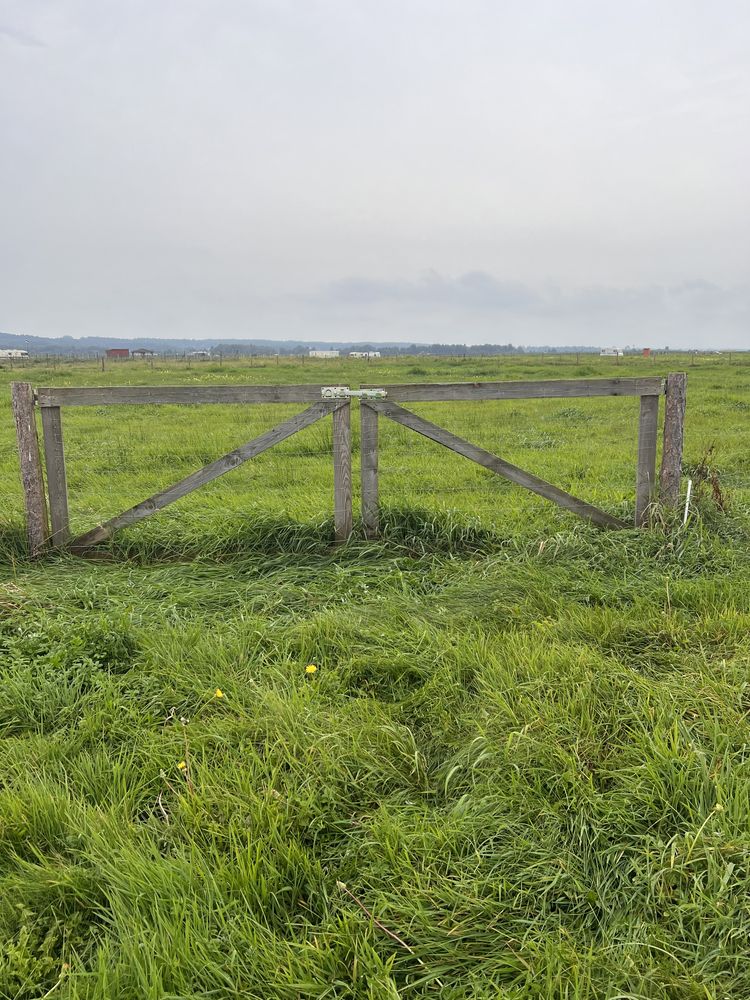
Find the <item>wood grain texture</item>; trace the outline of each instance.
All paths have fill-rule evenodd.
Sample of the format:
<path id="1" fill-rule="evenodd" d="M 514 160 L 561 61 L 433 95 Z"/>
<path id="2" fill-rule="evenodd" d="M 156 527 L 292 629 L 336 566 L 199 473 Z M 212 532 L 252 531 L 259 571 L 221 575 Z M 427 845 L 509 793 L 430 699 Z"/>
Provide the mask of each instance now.
<path id="1" fill-rule="evenodd" d="M 60 407 L 46 407 L 41 409 L 41 413 L 44 443 L 44 450 L 51 531 L 50 540 L 53 546 L 62 547 L 68 542 L 70 534 L 69 529 L 68 494 Z"/>
<path id="2" fill-rule="evenodd" d="M 679 504 L 684 434 L 684 423 L 686 407 L 687 375 L 683 373 L 670 373 L 667 377 L 662 455 L 660 475 L 660 499 L 665 506 L 675 507 Z"/>
<path id="3" fill-rule="evenodd" d="M 27 538 L 30 555 L 36 558 L 44 549 L 49 535 L 44 483 L 35 416 L 33 387 L 30 383 L 20 382 L 12 382 L 11 387 L 12 407 L 15 423 L 26 520 Z"/>
<path id="4" fill-rule="evenodd" d="M 365 384 L 363 388 L 385 388 L 389 401 L 425 401 L 526 399 L 661 395 L 664 391 L 664 381 L 657 377 L 642 378 L 553 380 L 507 382 L 439 383 L 384 385 Z"/>
<path id="5" fill-rule="evenodd" d="M 362 516 L 363 526 L 366 537 L 373 538 L 377 536 L 379 528 L 378 444 L 378 412 L 363 401 L 360 405 L 360 467 Z"/>
<path id="6" fill-rule="evenodd" d="M 371 401 L 369 405 L 391 419 L 442 445 L 515 483 L 600 526 L 615 528 L 626 527 L 625 523 L 590 504 L 517 467 L 471 443 L 393 403 L 376 401 Z"/>
<path id="7" fill-rule="evenodd" d="M 651 505 L 655 496 L 656 480 L 656 463 L 659 398 L 654 396 L 642 396 L 640 403 L 636 489 L 635 525 L 640 527 L 648 523 Z"/>
<path id="8" fill-rule="evenodd" d="M 71 546 L 78 549 L 103 541 L 116 529 L 138 522 L 186 495 L 253 458 L 332 412 L 336 404 L 319 401 L 302 413 L 294 416 L 256 438 L 188 476 L 167 489 L 158 493 L 74 540 Z"/>
<path id="9" fill-rule="evenodd" d="M 340 543 L 348 540 L 352 532 L 353 523 L 352 500 L 351 424 L 351 406 L 348 400 L 340 403 L 333 412 L 333 455 L 334 477 L 334 526 L 336 541 Z"/>
<path id="10" fill-rule="evenodd" d="M 63 406 L 157 404 L 178 404 L 185 405 L 208 404 L 313 402 L 321 399 L 321 385 L 295 385 L 273 386 L 251 385 L 197 386 L 136 386 L 41 388 L 37 389 L 37 399 L 40 406 Z"/>

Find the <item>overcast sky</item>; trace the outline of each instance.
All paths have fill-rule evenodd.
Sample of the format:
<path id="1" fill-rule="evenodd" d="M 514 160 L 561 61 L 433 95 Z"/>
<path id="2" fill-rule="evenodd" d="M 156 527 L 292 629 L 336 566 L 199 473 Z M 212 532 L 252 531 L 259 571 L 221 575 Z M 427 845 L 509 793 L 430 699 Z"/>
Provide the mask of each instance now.
<path id="1" fill-rule="evenodd" d="M 750 4 L 745 0 L 370 0 L 0 0 L 0 330 L 29 335 L 280 337 L 479 342 L 750 347 Z"/>

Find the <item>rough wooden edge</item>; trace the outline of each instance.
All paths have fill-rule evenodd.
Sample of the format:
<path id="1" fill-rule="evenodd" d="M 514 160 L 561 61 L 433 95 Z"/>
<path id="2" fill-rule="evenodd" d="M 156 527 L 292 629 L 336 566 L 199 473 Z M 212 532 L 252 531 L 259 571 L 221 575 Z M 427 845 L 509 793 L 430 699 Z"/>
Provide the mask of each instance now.
<path id="1" fill-rule="evenodd" d="M 373 538 L 377 536 L 379 531 L 379 495 L 378 472 L 378 412 L 362 400 L 360 407 L 360 466 L 362 521 L 366 537 Z"/>
<path id="2" fill-rule="evenodd" d="M 168 405 L 279 403 L 314 402 L 321 399 L 321 385 L 286 385 L 276 386 L 254 385 L 206 385 L 202 386 L 131 386 L 38 388 L 37 399 L 40 407 L 59 406 L 163 404 Z"/>
<path id="3" fill-rule="evenodd" d="M 659 396 L 642 396 L 640 402 L 636 488 L 635 525 L 639 527 L 647 525 L 650 517 L 650 509 L 655 497 L 656 479 L 656 464 Z"/>
<path id="4" fill-rule="evenodd" d="M 70 544 L 75 551 L 83 551 L 88 547 L 104 540 L 115 530 L 138 522 L 209 482 L 230 471 L 249 459 L 253 458 L 325 416 L 333 410 L 336 404 L 325 401 L 319 401 L 300 414 L 295 415 L 282 423 L 183 479 L 177 483 L 80 536 Z"/>
<path id="5" fill-rule="evenodd" d="M 603 527 L 616 528 L 627 527 L 624 522 L 600 509 L 560 489 L 540 478 L 500 458 L 417 415 L 391 402 L 370 401 L 370 405 L 384 415 L 488 469 L 585 519 Z"/>
<path id="6" fill-rule="evenodd" d="M 62 547 L 68 543 L 70 535 L 69 526 L 68 497 L 61 414 L 60 407 L 43 407 L 41 411 L 44 445 L 45 465 L 47 477 L 47 485 L 51 526 L 51 544 L 56 547 Z"/>
<path id="7" fill-rule="evenodd" d="M 334 526 L 336 542 L 340 543 L 348 540 L 351 535 L 353 526 L 352 495 L 351 428 L 351 408 L 349 399 L 333 411 L 333 456 L 334 478 Z"/>
<path id="8" fill-rule="evenodd" d="M 664 394 L 664 380 L 658 377 L 638 378 L 516 381 L 500 382 L 397 384 L 389 385 L 362 384 L 362 388 L 385 388 L 389 400 L 401 402 L 418 402 L 518 399 L 565 398 L 660 395 Z"/>
<path id="9" fill-rule="evenodd" d="M 28 546 L 30 555 L 35 558 L 43 552 L 49 535 L 46 501 L 34 406 L 34 392 L 31 384 L 24 382 L 12 382 L 11 387 L 11 398 L 16 430 L 21 479 L 23 491 Z"/>
<path id="10" fill-rule="evenodd" d="M 676 507 L 679 503 L 684 435 L 684 422 L 686 407 L 687 374 L 676 372 L 667 375 L 662 456 L 660 475 L 660 500 L 667 507 Z"/>

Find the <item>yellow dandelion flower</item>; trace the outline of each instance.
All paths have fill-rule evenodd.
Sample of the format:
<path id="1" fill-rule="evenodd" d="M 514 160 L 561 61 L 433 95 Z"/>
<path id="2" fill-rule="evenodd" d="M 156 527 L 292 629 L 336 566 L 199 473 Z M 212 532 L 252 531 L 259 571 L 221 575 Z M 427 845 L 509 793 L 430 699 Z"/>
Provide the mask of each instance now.
<path id="1" fill-rule="evenodd" d="M 214 698 L 216 698 L 220 699 L 224 697 L 224 695 L 220 688 L 217 687 L 214 693 Z"/>
<path id="2" fill-rule="evenodd" d="M 183 760 L 178 763 L 178 767 L 181 771 L 185 771 L 187 768 L 187 763 Z"/>
<path id="3" fill-rule="evenodd" d="M 309 675 L 314 674 L 318 669 L 315 664 L 308 664 L 305 668 L 305 673 Z"/>

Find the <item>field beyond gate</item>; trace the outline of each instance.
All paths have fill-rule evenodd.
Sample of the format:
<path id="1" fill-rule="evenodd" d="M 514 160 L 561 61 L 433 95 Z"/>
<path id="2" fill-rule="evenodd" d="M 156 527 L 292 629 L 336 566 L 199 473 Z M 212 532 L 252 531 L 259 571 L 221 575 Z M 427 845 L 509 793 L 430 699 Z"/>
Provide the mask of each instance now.
<path id="1" fill-rule="evenodd" d="M 0 372 L 6 406 L 0 426 L 2 513 L 0 604 L 0 997 L 14 1000 L 203 997 L 491 1000 L 750 997 L 746 947 L 750 926 L 750 779 L 747 681 L 750 668 L 750 366 L 720 358 L 608 361 L 410 358 L 378 364 L 274 362 L 232 365 L 122 364 L 103 374 L 92 365 L 23 373 L 35 386 L 291 384 L 343 385 L 602 378 L 659 378 L 686 366 L 690 384 L 680 509 L 660 516 L 651 530 L 602 531 L 389 419 L 379 423 L 380 537 L 334 548 L 332 422 L 323 419 L 155 515 L 112 535 L 97 563 L 59 552 L 28 560 L 9 389 L 18 372 Z M 169 406 L 63 409 L 71 533 L 79 535 L 294 416 L 304 405 Z M 640 405 L 631 398 L 442 402 L 397 400 L 388 400 L 632 524 Z M 353 519 L 361 513 L 359 415 L 352 403 Z M 685 477 L 695 482 L 688 524 L 682 527 Z"/>
<path id="2" fill-rule="evenodd" d="M 384 416 L 517 485 L 601 527 L 625 528 L 622 520 L 403 407 L 398 402 L 449 402 L 453 404 L 507 400 L 635 397 L 639 399 L 638 448 L 635 483 L 635 526 L 648 525 L 658 501 L 673 511 L 679 501 L 686 398 L 686 375 L 672 372 L 665 378 L 627 378 L 401 384 L 353 389 L 345 386 L 295 385 L 156 386 L 34 388 L 31 383 L 14 382 L 11 387 L 30 554 L 39 555 L 48 543 L 78 552 L 109 538 L 114 531 L 137 523 L 280 444 L 329 415 L 333 422 L 334 529 L 337 542 L 349 540 L 353 531 L 351 401 L 360 400 L 362 519 L 366 535 L 375 538 L 379 529 L 379 417 Z M 248 405 L 284 403 L 311 405 L 281 423 L 86 532 L 71 539 L 62 409 L 73 407 Z M 659 497 L 657 493 L 656 467 L 660 396 L 666 397 Z M 36 409 L 41 413 L 45 475 L 37 439 Z"/>

